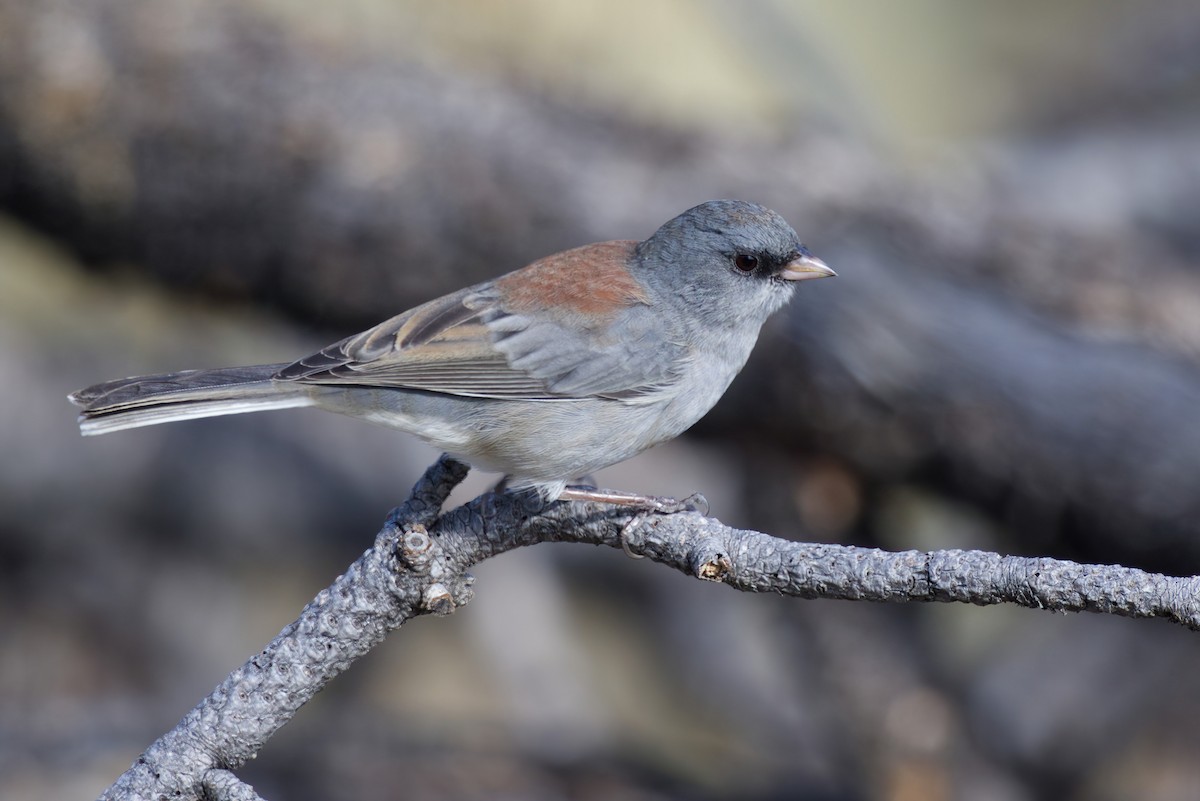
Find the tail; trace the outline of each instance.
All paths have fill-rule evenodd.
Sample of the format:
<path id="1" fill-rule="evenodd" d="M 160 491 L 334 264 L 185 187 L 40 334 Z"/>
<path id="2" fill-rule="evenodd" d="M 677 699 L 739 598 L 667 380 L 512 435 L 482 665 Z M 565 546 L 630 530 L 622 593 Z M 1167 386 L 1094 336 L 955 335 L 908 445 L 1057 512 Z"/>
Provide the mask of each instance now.
<path id="1" fill-rule="evenodd" d="M 82 435 L 97 435 L 132 428 L 197 418 L 312 405 L 312 399 L 299 384 L 273 382 L 272 377 L 287 364 L 253 366 L 191 371 L 126 378 L 99 384 L 73 393 L 68 400 L 84 409 L 78 417 Z"/>

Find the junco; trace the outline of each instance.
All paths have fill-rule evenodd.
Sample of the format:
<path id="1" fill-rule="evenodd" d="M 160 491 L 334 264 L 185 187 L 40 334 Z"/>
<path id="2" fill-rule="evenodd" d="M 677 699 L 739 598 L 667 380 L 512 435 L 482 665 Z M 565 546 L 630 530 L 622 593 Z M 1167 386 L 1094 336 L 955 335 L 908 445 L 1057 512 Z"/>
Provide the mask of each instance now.
<path id="1" fill-rule="evenodd" d="M 83 409 L 78 421 L 85 436 L 185 419 L 312 405 L 408 432 L 480 469 L 505 473 L 511 487 L 534 487 L 548 500 L 567 498 L 620 502 L 640 497 L 567 488 L 568 481 L 632 456 L 689 428 L 716 403 L 747 360 L 765 320 L 791 297 L 795 281 L 836 274 L 807 250 L 791 227 L 777 213 L 747 201 L 715 200 L 698 205 L 666 223 L 647 240 L 600 242 L 548 256 L 514 272 L 431 301 L 293 363 L 188 371 L 116 380 L 83 389 L 69 397 Z"/>

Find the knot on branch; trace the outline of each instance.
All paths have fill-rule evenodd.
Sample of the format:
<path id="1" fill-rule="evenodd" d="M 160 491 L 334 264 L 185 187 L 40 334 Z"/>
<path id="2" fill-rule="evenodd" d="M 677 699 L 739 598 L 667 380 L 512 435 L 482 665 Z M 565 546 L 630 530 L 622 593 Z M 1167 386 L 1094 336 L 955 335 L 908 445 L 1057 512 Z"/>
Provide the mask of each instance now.
<path id="1" fill-rule="evenodd" d="M 402 564 L 410 570 L 414 575 L 429 575 L 436 556 L 433 539 L 429 534 L 425 526 L 419 523 L 414 523 L 405 526 L 402 535 L 397 544 L 396 555 Z"/>
<path id="2" fill-rule="evenodd" d="M 732 563 L 728 555 L 716 547 L 710 548 L 704 547 L 712 543 L 702 543 L 702 547 L 693 552 L 692 559 L 692 567 L 694 575 L 699 579 L 717 582 L 721 582 L 733 569 Z"/>
<path id="3" fill-rule="evenodd" d="M 454 583 L 454 592 L 445 584 L 438 582 L 434 583 L 427 587 L 422 596 L 422 608 L 426 611 L 439 616 L 446 616 L 467 603 L 473 598 L 473 576 L 466 574 L 459 581 Z"/>
<path id="4" fill-rule="evenodd" d="M 451 565 L 441 543 L 432 536 L 422 523 L 409 523 L 404 525 L 393 549 L 398 565 L 406 569 L 396 575 L 399 586 L 415 587 L 420 593 L 419 609 L 437 615 L 448 615 L 471 600 L 473 592 L 474 577 L 468 573 L 461 572 Z M 433 579 L 422 589 L 419 585 L 421 579 Z"/>

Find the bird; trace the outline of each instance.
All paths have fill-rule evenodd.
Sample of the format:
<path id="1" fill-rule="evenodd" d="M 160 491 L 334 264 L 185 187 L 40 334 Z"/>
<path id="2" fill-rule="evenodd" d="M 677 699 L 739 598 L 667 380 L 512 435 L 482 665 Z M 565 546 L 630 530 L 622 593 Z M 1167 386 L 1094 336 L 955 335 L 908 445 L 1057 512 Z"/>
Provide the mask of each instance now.
<path id="1" fill-rule="evenodd" d="M 509 489 L 533 488 L 546 500 L 583 500 L 663 507 L 659 498 L 571 484 L 575 479 L 629 458 L 688 429 L 713 407 L 748 360 L 764 322 L 791 298 L 797 281 L 836 275 L 812 253 L 779 213 L 743 200 L 711 200 L 682 212 L 643 241 L 604 241 L 550 255 L 517 270 L 429 301 L 294 362 L 137 376 L 101 383 L 70 394 L 69 401 L 83 408 L 77 421 L 84 436 L 211 416 L 313 406 L 404 431 L 480 470 L 504 474 Z"/>

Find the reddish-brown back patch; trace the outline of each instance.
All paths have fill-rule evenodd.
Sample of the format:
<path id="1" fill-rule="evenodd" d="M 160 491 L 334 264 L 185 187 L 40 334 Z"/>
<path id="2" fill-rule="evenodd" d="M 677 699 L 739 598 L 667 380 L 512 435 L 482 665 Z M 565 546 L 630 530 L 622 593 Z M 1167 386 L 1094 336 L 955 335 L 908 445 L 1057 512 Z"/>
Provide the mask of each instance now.
<path id="1" fill-rule="evenodd" d="M 637 243 L 633 241 L 612 241 L 588 245 L 545 257 L 496 281 L 505 307 L 514 312 L 528 312 L 555 306 L 581 315 L 592 316 L 604 320 L 610 319 L 623 308 L 639 303 L 649 304 L 645 290 L 629 272 L 626 266 Z"/>

